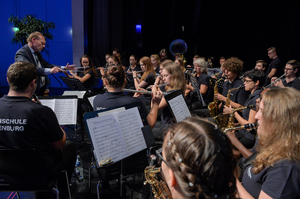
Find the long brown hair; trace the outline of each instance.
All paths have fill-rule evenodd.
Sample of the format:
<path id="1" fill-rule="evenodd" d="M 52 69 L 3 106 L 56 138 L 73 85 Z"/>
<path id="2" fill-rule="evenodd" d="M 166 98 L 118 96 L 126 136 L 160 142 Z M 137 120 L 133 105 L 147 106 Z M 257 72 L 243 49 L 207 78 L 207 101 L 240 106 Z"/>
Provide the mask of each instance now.
<path id="1" fill-rule="evenodd" d="M 147 76 L 151 73 L 153 73 L 155 76 L 155 71 L 150 58 L 146 56 L 145 56 L 141 58 L 139 62 L 141 62 L 145 65 L 146 69 L 146 70 L 143 74 L 141 78 L 141 81 L 145 80 Z"/>
<path id="2" fill-rule="evenodd" d="M 168 71 L 172 76 L 171 83 L 165 87 L 166 89 L 166 91 L 175 90 L 180 90 L 185 91 L 185 88 L 186 84 L 184 80 L 184 74 L 180 67 L 176 63 L 172 62 L 165 65 L 164 70 Z"/>
<path id="3" fill-rule="evenodd" d="M 259 142 L 257 149 L 259 153 L 254 163 L 253 172 L 256 174 L 260 172 L 265 168 L 272 165 L 280 160 L 287 160 L 300 161 L 300 131 L 299 133 L 300 125 L 300 92 L 296 89 L 289 87 L 283 88 L 273 88 L 265 92 L 262 99 L 264 107 L 262 111 L 262 116 L 263 120 L 262 127 L 263 131 L 260 137 Z"/>
<path id="4" fill-rule="evenodd" d="M 82 59 L 85 58 L 87 58 L 89 61 L 89 65 L 90 67 L 83 71 L 85 72 L 82 74 L 86 74 L 90 71 L 93 70 L 94 75 L 97 76 L 98 76 L 98 73 L 97 73 L 94 65 L 90 57 L 86 55 L 84 55 L 80 58 L 79 62 L 80 60 L 81 67 L 83 67 L 82 63 Z"/>

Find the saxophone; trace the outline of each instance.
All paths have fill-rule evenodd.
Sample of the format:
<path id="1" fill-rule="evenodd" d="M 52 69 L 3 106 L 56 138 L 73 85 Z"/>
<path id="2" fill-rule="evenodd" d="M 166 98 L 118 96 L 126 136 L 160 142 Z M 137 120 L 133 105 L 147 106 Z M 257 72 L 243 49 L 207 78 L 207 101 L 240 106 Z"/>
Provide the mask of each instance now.
<path id="1" fill-rule="evenodd" d="M 254 105 L 250 105 L 246 107 L 240 107 L 232 110 L 231 114 L 229 116 L 228 122 L 227 126 L 222 130 L 226 129 L 230 129 L 234 128 L 234 118 L 235 120 L 234 114 L 236 111 L 240 111 L 246 109 L 250 109 L 254 108 Z"/>
<path id="2" fill-rule="evenodd" d="M 229 126 L 233 126 L 234 121 L 234 117 L 233 113 L 229 116 L 228 114 L 224 115 L 221 112 L 220 114 L 214 117 L 218 126 L 218 128 L 220 128 L 224 129 L 228 127 Z M 225 106 L 230 106 L 230 101 L 232 92 L 239 89 L 243 88 L 244 86 L 240 85 L 242 86 L 240 86 L 236 88 L 232 88 L 228 90 L 226 99 L 225 104 Z"/>
<path id="3" fill-rule="evenodd" d="M 210 103 L 209 103 L 208 107 L 209 111 L 211 117 L 214 117 L 218 115 L 220 110 L 219 111 L 218 103 L 218 99 L 217 101 L 214 97 L 214 101 Z M 226 77 L 224 76 L 222 77 L 218 80 L 215 82 L 214 89 L 214 95 L 219 93 L 218 90 L 218 83 Z"/>
<path id="4" fill-rule="evenodd" d="M 144 183 L 145 186 L 147 183 L 151 185 L 152 190 L 155 199 L 172 199 L 172 196 L 170 191 L 168 187 L 165 182 L 161 180 L 159 182 L 157 175 L 157 174 L 161 172 L 161 168 L 160 167 L 158 168 L 154 166 L 147 166 L 144 171 L 146 180 Z"/>

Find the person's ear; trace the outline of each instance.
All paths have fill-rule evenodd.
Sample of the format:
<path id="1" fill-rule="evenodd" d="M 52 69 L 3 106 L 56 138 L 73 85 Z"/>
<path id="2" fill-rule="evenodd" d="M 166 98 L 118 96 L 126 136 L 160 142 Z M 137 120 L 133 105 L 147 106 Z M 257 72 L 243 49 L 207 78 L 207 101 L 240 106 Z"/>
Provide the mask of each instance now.
<path id="1" fill-rule="evenodd" d="M 294 69 L 294 73 L 295 75 L 298 71 L 298 68 Z"/>
<path id="2" fill-rule="evenodd" d="M 173 171 L 174 170 L 169 169 L 168 173 L 169 171 L 170 180 L 169 178 L 169 183 L 170 187 L 175 187 L 177 185 L 177 181 L 175 177 L 175 175 Z"/>
<path id="3" fill-rule="evenodd" d="M 257 81 L 253 83 L 257 86 L 259 86 L 259 80 L 257 80 Z"/>
<path id="4" fill-rule="evenodd" d="M 106 78 L 103 78 L 103 82 L 106 87 L 108 84 L 108 82 Z"/>

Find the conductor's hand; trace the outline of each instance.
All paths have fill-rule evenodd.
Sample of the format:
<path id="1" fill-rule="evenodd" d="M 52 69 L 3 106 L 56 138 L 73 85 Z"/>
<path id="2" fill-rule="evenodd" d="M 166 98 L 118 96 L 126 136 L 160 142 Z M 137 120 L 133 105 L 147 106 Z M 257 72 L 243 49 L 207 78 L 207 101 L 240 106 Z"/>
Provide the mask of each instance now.
<path id="1" fill-rule="evenodd" d="M 69 65 L 69 64 L 68 62 L 65 68 L 67 70 L 75 70 L 75 65 Z"/>
<path id="2" fill-rule="evenodd" d="M 55 66 L 56 67 L 51 68 L 50 71 L 52 73 L 58 73 L 64 71 L 60 68 Z"/>
<path id="3" fill-rule="evenodd" d="M 152 103 L 155 104 L 159 104 L 163 96 L 163 93 L 162 92 L 157 85 L 153 85 L 152 88 Z"/>

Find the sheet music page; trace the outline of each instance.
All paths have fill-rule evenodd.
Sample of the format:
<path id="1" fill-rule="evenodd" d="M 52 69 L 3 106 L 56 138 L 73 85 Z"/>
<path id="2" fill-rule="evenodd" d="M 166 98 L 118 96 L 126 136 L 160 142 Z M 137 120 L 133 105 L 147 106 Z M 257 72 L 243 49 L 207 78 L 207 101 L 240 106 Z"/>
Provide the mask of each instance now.
<path id="1" fill-rule="evenodd" d="M 168 101 L 174 115 L 177 122 L 179 122 L 187 117 L 189 117 L 191 116 L 190 112 L 182 95 L 179 95 Z"/>
<path id="2" fill-rule="evenodd" d="M 88 98 L 88 99 L 92 107 L 95 108 L 93 106 L 93 102 L 95 98 L 97 95 L 89 97 Z"/>
<path id="3" fill-rule="evenodd" d="M 147 148 L 145 140 L 143 133 L 141 129 L 143 125 L 139 111 L 137 107 L 133 107 L 135 108 L 128 109 L 125 111 L 119 112 L 118 116 L 118 120 L 123 133 L 124 138 L 127 149 L 129 155 L 131 155 L 146 148 Z"/>
<path id="4" fill-rule="evenodd" d="M 77 111 L 77 106 L 78 100 L 76 99 L 66 98 L 68 99 L 55 99 L 55 107 L 54 112 L 55 112 L 58 119 L 59 124 L 62 125 L 76 125 Z"/>
<path id="5" fill-rule="evenodd" d="M 65 92 L 61 95 L 64 96 L 70 96 L 74 95 L 78 96 L 79 99 L 83 99 L 83 97 L 86 92 L 87 91 L 63 91 Z"/>
<path id="6" fill-rule="evenodd" d="M 121 130 L 120 126 L 118 124 L 115 113 L 114 114 L 106 115 L 99 117 L 91 118 L 86 120 L 89 131 L 95 151 L 96 157 L 97 155 L 98 165 L 102 161 L 112 158 L 113 163 L 120 160 L 127 156 L 127 152 L 124 139 Z"/>
<path id="7" fill-rule="evenodd" d="M 43 103 L 41 104 L 50 108 L 55 112 L 54 109 L 55 111 L 55 99 L 40 99 L 40 102 Z"/>

